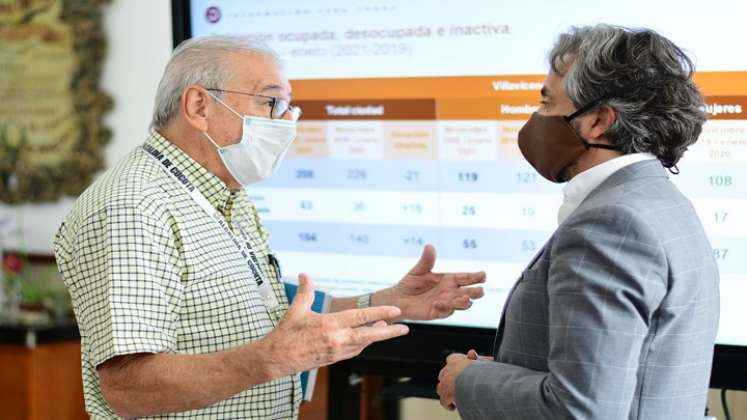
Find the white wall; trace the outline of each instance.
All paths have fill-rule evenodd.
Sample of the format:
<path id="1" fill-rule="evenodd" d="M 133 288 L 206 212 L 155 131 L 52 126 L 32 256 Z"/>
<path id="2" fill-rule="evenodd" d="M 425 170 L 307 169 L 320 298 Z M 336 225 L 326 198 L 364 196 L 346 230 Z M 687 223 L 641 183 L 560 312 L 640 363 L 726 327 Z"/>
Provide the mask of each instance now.
<path id="1" fill-rule="evenodd" d="M 106 115 L 105 124 L 113 130 L 113 137 L 105 152 L 106 165 L 115 162 L 144 140 L 147 133 L 156 87 L 172 48 L 170 0 L 115 0 L 105 7 L 104 23 L 108 44 L 108 52 L 105 60 L 101 84 L 104 91 L 108 92 L 114 99 L 114 109 Z M 10 221 L 0 226 L 0 246 L 10 249 L 43 254 L 52 254 L 52 241 L 55 233 L 62 220 L 73 204 L 75 198 L 66 198 L 57 203 L 40 205 L 0 206 L 0 221 Z"/>

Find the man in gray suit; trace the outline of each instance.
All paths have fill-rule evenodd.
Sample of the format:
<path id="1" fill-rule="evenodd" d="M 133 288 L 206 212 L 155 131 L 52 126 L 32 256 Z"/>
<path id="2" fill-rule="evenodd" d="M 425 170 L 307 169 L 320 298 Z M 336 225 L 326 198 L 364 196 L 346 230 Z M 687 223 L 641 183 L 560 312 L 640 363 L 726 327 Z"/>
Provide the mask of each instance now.
<path id="1" fill-rule="evenodd" d="M 692 205 L 669 180 L 665 168 L 677 174 L 676 164 L 688 147 L 698 139 L 704 119 L 702 98 L 692 80 L 693 64 L 686 54 L 669 40 L 652 31 L 599 25 L 575 28 L 560 36 L 549 57 L 550 71 L 543 87 L 541 106 L 519 133 L 520 151 L 542 176 L 556 182 L 568 182 L 556 232 L 523 272 L 507 300 L 497 333 L 492 357 L 479 357 L 473 352 L 451 355 L 440 375 L 438 390 L 443 406 L 458 410 L 464 419 L 677 419 L 703 419 L 719 311 L 718 273 L 710 245 Z"/>

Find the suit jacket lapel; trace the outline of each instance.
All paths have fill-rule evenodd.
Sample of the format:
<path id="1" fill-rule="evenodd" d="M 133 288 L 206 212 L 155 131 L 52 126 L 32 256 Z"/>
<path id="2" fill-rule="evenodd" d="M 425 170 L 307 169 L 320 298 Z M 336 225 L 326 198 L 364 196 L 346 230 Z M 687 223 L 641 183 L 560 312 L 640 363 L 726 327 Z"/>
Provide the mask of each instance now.
<path id="1" fill-rule="evenodd" d="M 522 273 L 512 287 L 507 296 L 501 314 L 499 325 L 496 332 L 493 349 L 493 356 L 497 359 L 498 352 L 503 336 L 503 332 L 505 325 L 505 316 L 509 301 L 518 285 L 523 279 L 524 273 L 532 267 L 541 257 L 544 253 L 548 243 L 552 241 L 554 233 L 546 242 L 530 261 L 522 272 Z"/>

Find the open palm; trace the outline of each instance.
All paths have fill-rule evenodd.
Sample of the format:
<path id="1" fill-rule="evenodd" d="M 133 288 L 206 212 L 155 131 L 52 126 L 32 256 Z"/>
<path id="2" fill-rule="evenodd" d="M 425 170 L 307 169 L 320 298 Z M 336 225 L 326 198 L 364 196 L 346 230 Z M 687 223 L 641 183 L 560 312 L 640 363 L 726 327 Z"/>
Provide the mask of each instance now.
<path id="1" fill-rule="evenodd" d="M 418 262 L 395 286 L 390 289 L 392 301 L 402 310 L 402 318 L 416 320 L 430 320 L 448 317 L 456 310 L 468 309 L 472 304 L 472 300 L 481 298 L 484 294 L 483 288 L 478 286 L 468 287 L 485 282 L 485 272 L 459 273 L 436 273 L 432 272 L 436 259 L 436 249 L 431 245 L 426 245 Z"/>

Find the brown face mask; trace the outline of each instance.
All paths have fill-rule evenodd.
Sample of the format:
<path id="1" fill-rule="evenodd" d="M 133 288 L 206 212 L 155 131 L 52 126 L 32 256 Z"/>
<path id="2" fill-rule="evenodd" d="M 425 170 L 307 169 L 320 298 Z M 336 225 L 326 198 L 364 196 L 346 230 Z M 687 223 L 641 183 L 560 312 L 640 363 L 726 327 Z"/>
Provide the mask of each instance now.
<path id="1" fill-rule="evenodd" d="M 565 181 L 561 176 L 563 170 L 571 164 L 587 150 L 592 147 L 605 149 L 618 150 L 613 146 L 606 144 L 590 143 L 578 135 L 575 129 L 571 126 L 570 121 L 589 110 L 597 101 L 581 108 L 569 116 L 550 116 L 534 113 L 518 133 L 518 145 L 524 157 L 542 176 L 551 181 L 559 183 Z"/>

